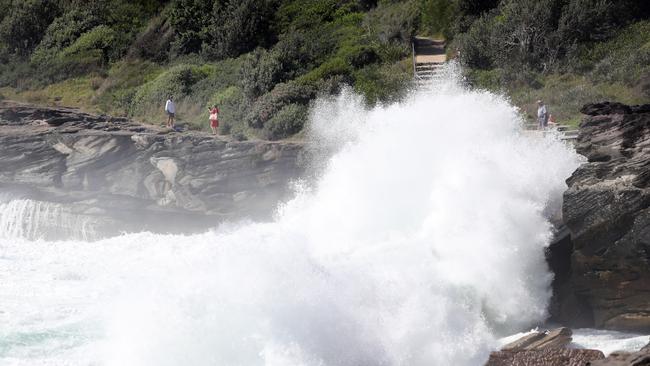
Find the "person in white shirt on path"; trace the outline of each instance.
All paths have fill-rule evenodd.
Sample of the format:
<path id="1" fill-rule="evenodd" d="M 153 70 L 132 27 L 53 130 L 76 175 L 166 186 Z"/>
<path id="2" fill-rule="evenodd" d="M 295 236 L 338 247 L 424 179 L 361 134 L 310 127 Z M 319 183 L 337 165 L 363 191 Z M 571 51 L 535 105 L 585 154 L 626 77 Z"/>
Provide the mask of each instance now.
<path id="1" fill-rule="evenodd" d="M 166 103 L 165 106 L 165 112 L 166 112 L 168 116 L 167 125 L 168 128 L 175 128 L 174 122 L 175 118 L 175 105 L 173 101 L 173 96 L 169 96 L 169 98 Z"/>
<path id="2" fill-rule="evenodd" d="M 538 106 L 537 115 L 538 125 L 539 129 L 543 130 L 547 127 L 548 123 L 549 115 L 547 109 L 542 100 L 537 100 Z"/>

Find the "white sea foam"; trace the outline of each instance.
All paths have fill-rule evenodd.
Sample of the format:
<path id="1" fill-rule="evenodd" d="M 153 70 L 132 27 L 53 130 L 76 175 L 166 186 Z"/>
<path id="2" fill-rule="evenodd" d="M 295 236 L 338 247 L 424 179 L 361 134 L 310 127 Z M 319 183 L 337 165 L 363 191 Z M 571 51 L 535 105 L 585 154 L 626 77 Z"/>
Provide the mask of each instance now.
<path id="1" fill-rule="evenodd" d="M 336 154 L 321 163 L 321 175 L 313 185 L 303 185 L 293 200 L 280 207 L 274 222 L 231 224 L 200 235 L 176 236 L 139 233 L 94 242 L 0 239 L 0 361 L 4 364 L 88 365 L 479 365 L 484 361 L 500 336 L 545 319 L 551 278 L 542 253 L 553 233 L 544 213 L 545 206 L 561 197 L 566 179 L 579 163 L 576 154 L 556 138 L 523 133 L 517 111 L 504 99 L 486 92 L 468 91 L 453 82 L 435 93 L 416 93 L 403 103 L 366 109 L 350 91 L 337 98 L 316 103 L 309 133 L 314 142 L 325 144 Z"/>

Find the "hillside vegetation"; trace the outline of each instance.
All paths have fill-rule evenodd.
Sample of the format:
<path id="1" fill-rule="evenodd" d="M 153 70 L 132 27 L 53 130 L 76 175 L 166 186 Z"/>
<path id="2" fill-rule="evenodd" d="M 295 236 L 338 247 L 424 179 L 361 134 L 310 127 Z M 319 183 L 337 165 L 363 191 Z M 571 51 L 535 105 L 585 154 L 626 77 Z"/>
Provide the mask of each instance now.
<path id="1" fill-rule="evenodd" d="M 560 121 L 576 122 L 580 104 L 600 99 L 612 99 L 630 103 L 647 101 L 650 94 L 650 28 L 648 4 L 632 0 L 207 0 L 0 0 L 0 93 L 3 97 L 36 103 L 74 106 L 98 112 L 127 116 L 159 125 L 165 118 L 162 108 L 168 95 L 174 95 L 179 119 L 194 128 L 207 128 L 207 107 L 216 103 L 221 109 L 221 132 L 243 139 L 251 136 L 277 140 L 301 132 L 310 102 L 318 95 L 335 93 L 347 84 L 363 95 L 369 105 L 400 99 L 411 85 L 410 41 L 415 34 L 446 36 L 451 57 L 459 54 L 471 84 L 508 93 L 516 104 L 532 113 L 534 100 L 544 98 Z"/>
<path id="2" fill-rule="evenodd" d="M 151 0 L 0 0 L 0 88 L 4 96 L 39 103 L 70 105 L 112 114 L 125 115 L 147 122 L 159 123 L 165 119 L 162 107 L 168 95 L 175 95 L 179 119 L 200 128 L 207 125 L 207 106 L 217 104 L 221 109 L 222 131 L 243 138 L 249 136 L 276 139 L 293 135 L 302 129 L 309 103 L 316 95 L 334 93 L 344 85 L 350 85 L 365 96 L 369 104 L 389 101 L 400 97 L 410 84 L 410 39 L 416 33 L 419 1 L 311 0 L 175 0 L 171 1 Z"/>
<path id="3" fill-rule="evenodd" d="M 506 93 L 532 120 L 536 110 L 535 101 L 543 99 L 560 123 L 577 124 L 580 118 L 579 108 L 586 103 L 604 100 L 613 100 L 631 104 L 650 103 L 650 2 L 633 0 L 522 0 L 478 1 L 434 1 L 437 5 L 436 9 L 443 9 L 452 19 L 441 25 L 439 31 L 446 34 L 450 41 L 450 52 L 459 52 L 469 81 L 477 86 Z"/>

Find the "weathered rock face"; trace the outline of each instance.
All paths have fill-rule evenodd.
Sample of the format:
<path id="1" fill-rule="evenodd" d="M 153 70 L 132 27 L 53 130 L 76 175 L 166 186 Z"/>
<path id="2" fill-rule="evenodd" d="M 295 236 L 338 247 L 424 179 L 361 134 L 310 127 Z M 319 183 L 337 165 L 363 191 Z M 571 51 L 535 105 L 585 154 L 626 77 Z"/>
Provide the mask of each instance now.
<path id="1" fill-rule="evenodd" d="M 545 332 L 533 332 L 521 338 L 502 347 L 500 351 L 516 351 L 551 348 L 563 348 L 568 346 L 572 340 L 572 330 L 566 327 L 562 327 Z"/>
<path id="2" fill-rule="evenodd" d="M 607 358 L 590 363 L 590 366 L 645 366 L 650 365 L 650 344 L 648 344 L 639 351 L 631 353 L 623 352 L 615 352 L 609 355 Z"/>
<path id="3" fill-rule="evenodd" d="M 642 331 L 650 331 L 650 105 L 631 107 L 614 103 L 586 105 L 581 112 L 588 114 L 581 125 L 576 147 L 577 151 L 587 157 L 588 162 L 579 167 L 567 181 L 569 187 L 564 196 L 563 215 L 566 225 L 570 229 L 573 248 L 570 279 L 571 297 L 562 301 L 581 306 L 565 306 L 559 310 L 559 319 L 570 323 L 574 318 L 582 319 L 582 325 L 612 329 Z"/>
<path id="4" fill-rule="evenodd" d="M 538 366 L 579 366 L 596 365 L 590 362 L 604 358 L 603 352 L 597 350 L 558 348 L 547 348 L 547 349 L 516 351 L 502 351 L 492 352 L 486 366 L 511 366 L 515 365 Z"/>
<path id="5" fill-rule="evenodd" d="M 269 217 L 280 199 L 288 194 L 288 182 L 300 176 L 304 170 L 301 162 L 303 149 L 301 143 L 253 141 L 235 142 L 196 132 L 172 133 L 126 120 L 86 114 L 75 110 L 46 108 L 3 102 L 0 109 L 0 191 L 44 201 L 66 203 L 72 214 L 97 219 L 97 231 L 105 234 L 144 229 L 166 232 L 181 232 L 213 226 L 225 219 Z"/>

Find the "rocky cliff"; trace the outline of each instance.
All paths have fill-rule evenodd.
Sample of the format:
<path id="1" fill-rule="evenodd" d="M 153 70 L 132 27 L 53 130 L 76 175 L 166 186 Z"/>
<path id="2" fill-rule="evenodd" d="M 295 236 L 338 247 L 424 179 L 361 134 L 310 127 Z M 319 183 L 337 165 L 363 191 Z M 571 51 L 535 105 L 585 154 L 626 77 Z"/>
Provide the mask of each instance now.
<path id="1" fill-rule="evenodd" d="M 557 318 L 565 323 L 621 330 L 650 331 L 650 105 L 636 106 L 631 107 L 615 103 L 601 103 L 583 106 L 582 112 L 587 115 L 581 125 L 576 147 L 578 152 L 587 157 L 588 162 L 579 167 L 567 181 L 569 187 L 564 196 L 563 211 L 564 220 L 571 233 L 572 248 L 570 273 Z"/>
<path id="2" fill-rule="evenodd" d="M 289 182 L 303 174 L 301 143 L 254 141 L 231 141 L 198 132 L 172 132 L 123 119 L 88 114 L 66 108 L 42 108 L 10 102 L 1 102 L 0 110 L 0 191 L 13 197 L 26 197 L 59 204 L 71 215 L 93 226 L 93 231 L 102 235 L 142 229 L 166 232 L 183 232 L 210 227 L 225 219 L 269 217 L 279 200 L 287 196 Z"/>

